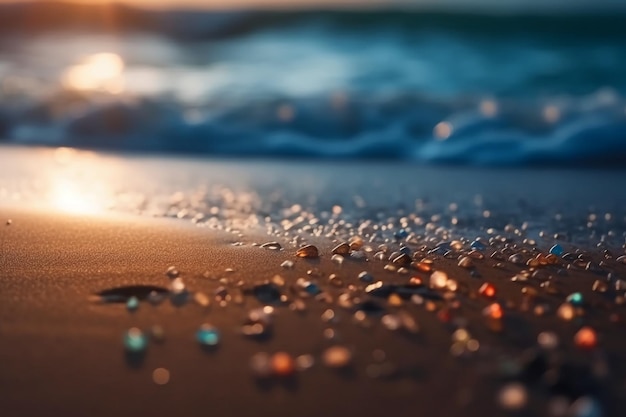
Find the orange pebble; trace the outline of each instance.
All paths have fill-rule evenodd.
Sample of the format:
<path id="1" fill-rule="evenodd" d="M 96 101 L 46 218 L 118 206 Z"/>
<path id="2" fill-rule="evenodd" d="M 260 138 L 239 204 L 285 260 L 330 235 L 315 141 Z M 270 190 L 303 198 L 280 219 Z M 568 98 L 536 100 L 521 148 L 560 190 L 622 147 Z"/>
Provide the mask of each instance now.
<path id="1" fill-rule="evenodd" d="M 588 326 L 582 328 L 575 334 L 574 339 L 575 345 L 582 349 L 591 350 L 597 346 L 597 335 L 595 331 L 590 327 L 586 327 Z"/>
<path id="2" fill-rule="evenodd" d="M 295 368 L 295 364 L 294 360 L 291 355 L 285 352 L 277 352 L 272 356 L 271 361 L 271 367 L 274 374 L 280 376 L 288 376 L 294 373 Z"/>
<path id="3" fill-rule="evenodd" d="M 492 298 L 496 295 L 496 291 L 495 287 L 490 283 L 486 282 L 479 288 L 478 293 L 488 298 Z"/>
<path id="4" fill-rule="evenodd" d="M 493 303 L 484 309 L 483 314 L 487 316 L 489 318 L 498 320 L 502 318 L 503 316 L 503 311 L 501 305 L 497 303 Z"/>

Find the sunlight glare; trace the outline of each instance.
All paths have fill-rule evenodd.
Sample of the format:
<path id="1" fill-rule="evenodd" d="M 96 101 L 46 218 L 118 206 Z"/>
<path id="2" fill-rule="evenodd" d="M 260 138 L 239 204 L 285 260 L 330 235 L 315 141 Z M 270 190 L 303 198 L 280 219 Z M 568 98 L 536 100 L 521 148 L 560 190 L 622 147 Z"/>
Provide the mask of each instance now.
<path id="1" fill-rule="evenodd" d="M 79 189 L 76 184 L 67 178 L 59 177 L 53 182 L 51 192 L 51 201 L 53 206 L 57 209 L 64 212 L 75 214 L 96 214 L 103 211 L 103 208 L 93 196 L 86 193 Z"/>
<path id="2" fill-rule="evenodd" d="M 118 94 L 124 91 L 124 84 L 122 76 L 124 68 L 124 63 L 121 57 L 115 53 L 105 52 L 90 55 L 83 59 L 81 63 L 67 68 L 63 75 L 63 84 L 68 88 L 80 90 L 94 90 L 107 92 L 113 94 Z"/>

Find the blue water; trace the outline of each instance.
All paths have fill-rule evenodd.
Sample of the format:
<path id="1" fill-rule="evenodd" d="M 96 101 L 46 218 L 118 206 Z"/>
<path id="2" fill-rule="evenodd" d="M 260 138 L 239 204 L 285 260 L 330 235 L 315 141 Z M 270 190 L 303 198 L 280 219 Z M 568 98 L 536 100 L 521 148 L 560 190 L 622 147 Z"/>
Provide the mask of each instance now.
<path id="1" fill-rule="evenodd" d="M 112 150 L 239 156 L 292 156 L 334 158 L 385 158 L 427 163 L 514 165 L 626 166 L 626 13 L 466 14 L 412 11 L 290 12 L 150 12 L 116 7 L 113 18 L 103 19 L 101 9 L 70 7 L 63 13 L 30 6 L 3 6 L 0 22 L 0 139 L 11 143 L 94 148 Z M 88 60 L 106 52 L 104 64 Z"/>

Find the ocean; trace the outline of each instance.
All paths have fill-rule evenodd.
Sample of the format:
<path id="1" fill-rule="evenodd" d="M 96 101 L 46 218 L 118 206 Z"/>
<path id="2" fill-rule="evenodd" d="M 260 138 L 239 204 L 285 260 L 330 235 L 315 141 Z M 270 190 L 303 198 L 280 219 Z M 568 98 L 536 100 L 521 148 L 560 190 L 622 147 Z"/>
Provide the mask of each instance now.
<path id="1" fill-rule="evenodd" d="M 482 9 L 472 12 L 384 8 L 328 10 L 261 10 L 253 11 L 143 10 L 120 5 L 87 6 L 47 3 L 0 5 L 0 141 L 11 144 L 73 147 L 128 152 L 222 156 L 399 160 L 420 164 L 451 164 L 493 166 L 518 166 L 623 167 L 626 160 L 626 29 L 624 8 L 609 0 L 590 10 L 558 8 L 500 13 Z"/>

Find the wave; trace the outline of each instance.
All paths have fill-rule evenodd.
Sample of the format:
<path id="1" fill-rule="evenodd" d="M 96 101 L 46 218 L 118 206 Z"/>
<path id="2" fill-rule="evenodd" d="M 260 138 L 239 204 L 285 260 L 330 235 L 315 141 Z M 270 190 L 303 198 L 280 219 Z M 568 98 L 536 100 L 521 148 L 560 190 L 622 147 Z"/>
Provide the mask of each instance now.
<path id="1" fill-rule="evenodd" d="M 352 159 L 357 158 L 393 159 L 417 162 L 501 166 L 521 165 L 626 166 L 626 101 L 605 91 L 580 99 L 571 99 L 558 105 L 535 102 L 523 104 L 491 101 L 435 103 L 420 97 L 398 97 L 374 102 L 356 97 L 339 100 L 335 97 L 322 97 L 291 102 L 277 101 L 251 103 L 213 112 L 201 118 L 180 112 L 179 107 L 147 100 L 110 102 L 46 123 L 38 123 L 34 113 L 4 117 L 4 135 L 11 143 L 73 146 L 93 149 L 201 154 L 222 156 L 305 157 Z"/>

